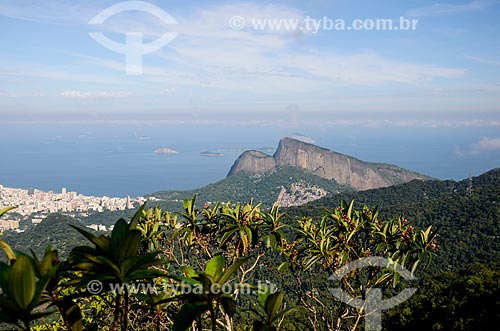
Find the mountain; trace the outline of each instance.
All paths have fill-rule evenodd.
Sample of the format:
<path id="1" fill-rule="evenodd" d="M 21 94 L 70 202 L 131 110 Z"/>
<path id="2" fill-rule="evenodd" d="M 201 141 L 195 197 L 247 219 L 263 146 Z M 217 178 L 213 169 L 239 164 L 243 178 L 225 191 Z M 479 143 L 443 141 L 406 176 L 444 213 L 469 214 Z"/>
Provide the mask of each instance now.
<path id="1" fill-rule="evenodd" d="M 234 163 L 225 179 L 195 190 L 181 191 L 163 191 L 154 193 L 150 195 L 161 207 L 178 210 L 180 200 L 188 198 L 197 193 L 199 202 L 212 201 L 221 201 L 246 202 L 252 198 L 256 201 L 261 202 L 267 207 L 275 203 L 283 207 L 289 207 L 304 204 L 334 194 L 380 187 L 385 187 L 418 179 L 431 179 L 428 177 L 393 165 L 385 164 L 364 162 L 349 156 L 331 151 L 294 138 L 282 138 L 273 157 L 259 150 L 251 150 L 243 152 Z"/>
<path id="2" fill-rule="evenodd" d="M 347 192 L 353 190 L 346 186 L 340 185 L 334 181 L 317 176 L 303 169 L 295 167 L 279 166 L 260 173 L 239 172 L 220 181 L 195 190 L 183 191 L 163 191 L 154 193 L 149 196 L 158 200 L 152 203 L 163 207 L 177 210 L 182 205 L 178 202 L 197 194 L 199 202 L 213 201 L 223 201 L 246 202 L 253 198 L 257 202 L 262 202 L 266 206 L 270 206 L 275 202 L 284 207 L 300 205 L 324 197 L 333 193 Z M 240 158 L 246 155 L 264 154 L 260 152 L 252 151 L 241 154 Z"/>
<path id="3" fill-rule="evenodd" d="M 276 162 L 274 158 L 260 151 L 254 150 L 244 152 L 240 155 L 232 166 L 229 172 L 228 177 L 236 174 L 241 172 L 245 172 L 255 174 L 262 174 L 276 168 Z"/>
<path id="4" fill-rule="evenodd" d="M 228 177 L 243 172 L 254 174 L 262 174 L 278 167 L 295 167 L 303 169 L 319 177 L 335 181 L 341 185 L 350 187 L 357 191 L 390 186 L 410 181 L 415 179 L 426 180 L 430 177 L 390 164 L 365 162 L 350 156 L 342 154 L 295 139 L 286 137 L 281 140 L 277 149 L 273 156 L 257 151 L 246 151 L 238 157 L 228 173 Z"/>

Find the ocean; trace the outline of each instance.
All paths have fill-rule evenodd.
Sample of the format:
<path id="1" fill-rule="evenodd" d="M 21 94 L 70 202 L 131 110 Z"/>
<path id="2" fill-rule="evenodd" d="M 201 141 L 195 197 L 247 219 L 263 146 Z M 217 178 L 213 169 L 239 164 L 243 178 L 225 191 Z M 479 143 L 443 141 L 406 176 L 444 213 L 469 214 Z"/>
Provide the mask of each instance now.
<path id="1" fill-rule="evenodd" d="M 0 184 L 8 187 L 29 188 L 58 191 L 63 187 L 87 195 L 124 197 L 143 195 L 162 190 L 194 189 L 224 178 L 241 150 L 277 147 L 280 138 L 298 133 L 313 138 L 317 145 L 367 161 L 391 163 L 441 179 L 461 179 L 477 175 L 500 165 L 500 149 L 482 148 L 481 139 L 493 139 L 499 136 L 496 128 L 454 127 L 419 128 L 393 127 L 358 127 L 354 126 L 334 127 L 294 127 L 266 125 L 160 125 L 152 123 L 148 125 L 74 124 L 12 124 L 1 128 L 0 135 Z M 213 151 L 222 150 L 223 156 L 211 157 L 199 155 L 204 150 Z M 154 154 L 157 148 L 172 148 L 179 154 Z"/>

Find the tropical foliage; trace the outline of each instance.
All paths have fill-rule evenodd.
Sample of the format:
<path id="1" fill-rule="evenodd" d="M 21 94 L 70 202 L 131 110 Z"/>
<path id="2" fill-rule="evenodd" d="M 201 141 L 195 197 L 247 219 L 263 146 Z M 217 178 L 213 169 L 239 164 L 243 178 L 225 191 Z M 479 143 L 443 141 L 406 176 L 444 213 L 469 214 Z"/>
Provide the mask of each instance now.
<path id="1" fill-rule="evenodd" d="M 366 312 L 362 308 L 342 307 L 340 315 L 338 306 L 334 304 L 337 300 L 331 291 L 326 291 L 314 275 L 326 273 L 331 276 L 344 265 L 362 258 L 374 256 L 385 258 L 388 262 L 385 269 L 368 268 L 364 270 L 349 273 L 337 286 L 353 298 L 363 298 L 367 288 L 391 285 L 395 288 L 400 282 L 400 273 L 398 268 L 406 268 L 414 272 L 423 261 L 429 261 L 437 247 L 435 241 L 436 234 L 429 227 L 424 230 L 416 230 L 403 218 L 379 220 L 377 208 L 373 211 L 365 207 L 359 210 L 354 209 L 354 200 L 349 204 L 343 201 L 341 205 L 332 211 L 326 209 L 322 218 L 319 222 L 309 217 L 299 218 L 296 229 L 296 240 L 284 249 L 285 262 L 280 266 L 279 271 L 290 270 L 293 281 L 286 281 L 286 289 L 296 295 L 305 308 L 309 310 L 315 329 L 330 330 L 340 329 L 344 326 L 352 330 L 356 329 Z"/>
<path id="2" fill-rule="evenodd" d="M 307 329 L 355 330 L 366 313 L 363 308 L 353 309 L 333 299 L 327 289 L 330 284 L 320 283 L 322 279 L 347 263 L 363 257 L 377 255 L 388 259 L 389 263 L 382 268 L 355 271 L 340 281 L 340 286 L 354 296 L 361 296 L 366 288 L 373 286 L 392 288 L 402 283 L 394 269 L 395 264 L 415 270 L 428 261 L 437 247 L 430 227 L 424 230 L 416 230 L 403 218 L 380 220 L 377 211 L 366 208 L 356 209 L 353 202 L 326 211 L 320 220 L 300 216 L 293 227 L 283 224 L 284 216 L 276 205 L 265 211 L 260 203 L 225 203 L 205 204 L 200 210 L 194 197 L 183 202 L 183 211 L 174 213 L 157 208 L 140 208 L 130 221 L 118 220 L 110 233 L 96 234 L 77 226 L 71 225 L 88 243 L 72 248 L 67 260 L 60 262 L 57 252 L 49 247 L 40 262 L 34 252 L 31 256 L 12 250 L 8 244 L 2 244 L 10 263 L 0 264 L 0 321 L 27 330 L 132 330 L 200 330 L 295 330 L 298 318 Z"/>

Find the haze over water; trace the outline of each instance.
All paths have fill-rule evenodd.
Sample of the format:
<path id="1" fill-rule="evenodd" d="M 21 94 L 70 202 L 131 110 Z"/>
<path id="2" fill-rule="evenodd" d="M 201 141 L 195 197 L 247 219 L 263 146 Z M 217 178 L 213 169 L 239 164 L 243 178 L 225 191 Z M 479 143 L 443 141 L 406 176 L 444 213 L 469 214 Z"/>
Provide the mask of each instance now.
<path id="1" fill-rule="evenodd" d="M 59 191 L 62 187 L 88 195 L 131 196 L 148 194 L 159 190 L 192 189 L 223 179 L 240 152 L 236 151 L 224 152 L 222 157 L 206 157 L 200 155 L 201 151 L 224 149 L 257 149 L 265 147 L 277 147 L 280 138 L 299 132 L 314 139 L 317 145 L 367 161 L 391 163 L 441 179 L 464 179 L 470 175 L 477 175 L 499 165 L 500 151 L 481 147 L 480 141 L 494 136 L 498 131 L 494 128 L 455 127 L 437 128 L 373 127 L 340 126 L 336 127 L 316 127 L 308 126 L 293 128 L 282 126 L 208 125 L 121 125 L 99 124 L 86 125 L 76 124 L 17 124 L 1 129 L 0 134 L 0 151 L 3 160 L 1 165 L 0 184 L 5 186 Z M 154 154 L 155 150 L 162 147 L 172 148 L 180 154 Z"/>
<path id="2" fill-rule="evenodd" d="M 391 163 L 438 178 L 462 179 L 500 166 L 500 43 L 500 2 L 492 0 L 403 1 L 399 0 L 375 1 L 360 0 L 328 1 L 218 1 L 185 0 L 130 2 L 107 0 L 72 1 L 64 0 L 0 0 L 0 153 L 0 185 L 58 191 L 63 187 L 86 194 L 119 196 L 145 194 L 160 190 L 196 188 L 224 178 L 239 152 L 227 152 L 221 157 L 201 157 L 204 150 L 276 147 L 280 138 L 298 132 L 311 137 L 321 146 L 365 160 Z M 139 62 L 130 64 L 129 51 L 145 48 L 129 48 L 127 36 L 141 36 L 143 43 L 150 45 L 168 35 L 175 36 L 159 48 L 142 53 Z M 153 150 L 164 147 L 179 150 L 179 155 L 156 155 Z M 109 47 L 94 38 L 96 33 L 124 47 Z M 327 22 L 345 22 L 346 29 L 335 28 Z M 320 23 L 311 30 L 310 21 Z"/>

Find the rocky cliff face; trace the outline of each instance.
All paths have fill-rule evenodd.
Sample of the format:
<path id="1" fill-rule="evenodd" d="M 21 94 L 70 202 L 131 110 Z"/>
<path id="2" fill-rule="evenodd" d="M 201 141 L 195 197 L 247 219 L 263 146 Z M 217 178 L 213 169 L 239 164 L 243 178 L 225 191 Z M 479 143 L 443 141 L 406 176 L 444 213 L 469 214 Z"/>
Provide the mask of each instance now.
<path id="1" fill-rule="evenodd" d="M 282 138 L 273 157 L 257 151 L 248 151 L 243 153 L 232 166 L 228 176 L 241 171 L 251 173 L 264 173 L 278 166 L 290 166 L 302 168 L 320 177 L 333 180 L 340 184 L 349 186 L 357 190 L 363 190 L 389 186 L 417 179 L 428 179 L 429 177 L 392 165 L 366 162 L 310 144 L 290 138 Z"/>
<path id="2" fill-rule="evenodd" d="M 235 162 L 229 171 L 228 176 L 230 176 L 239 172 L 256 173 L 264 173 L 275 168 L 276 166 L 276 162 L 274 158 L 264 153 L 259 151 L 252 150 L 250 151 L 246 151 L 241 154 Z"/>

